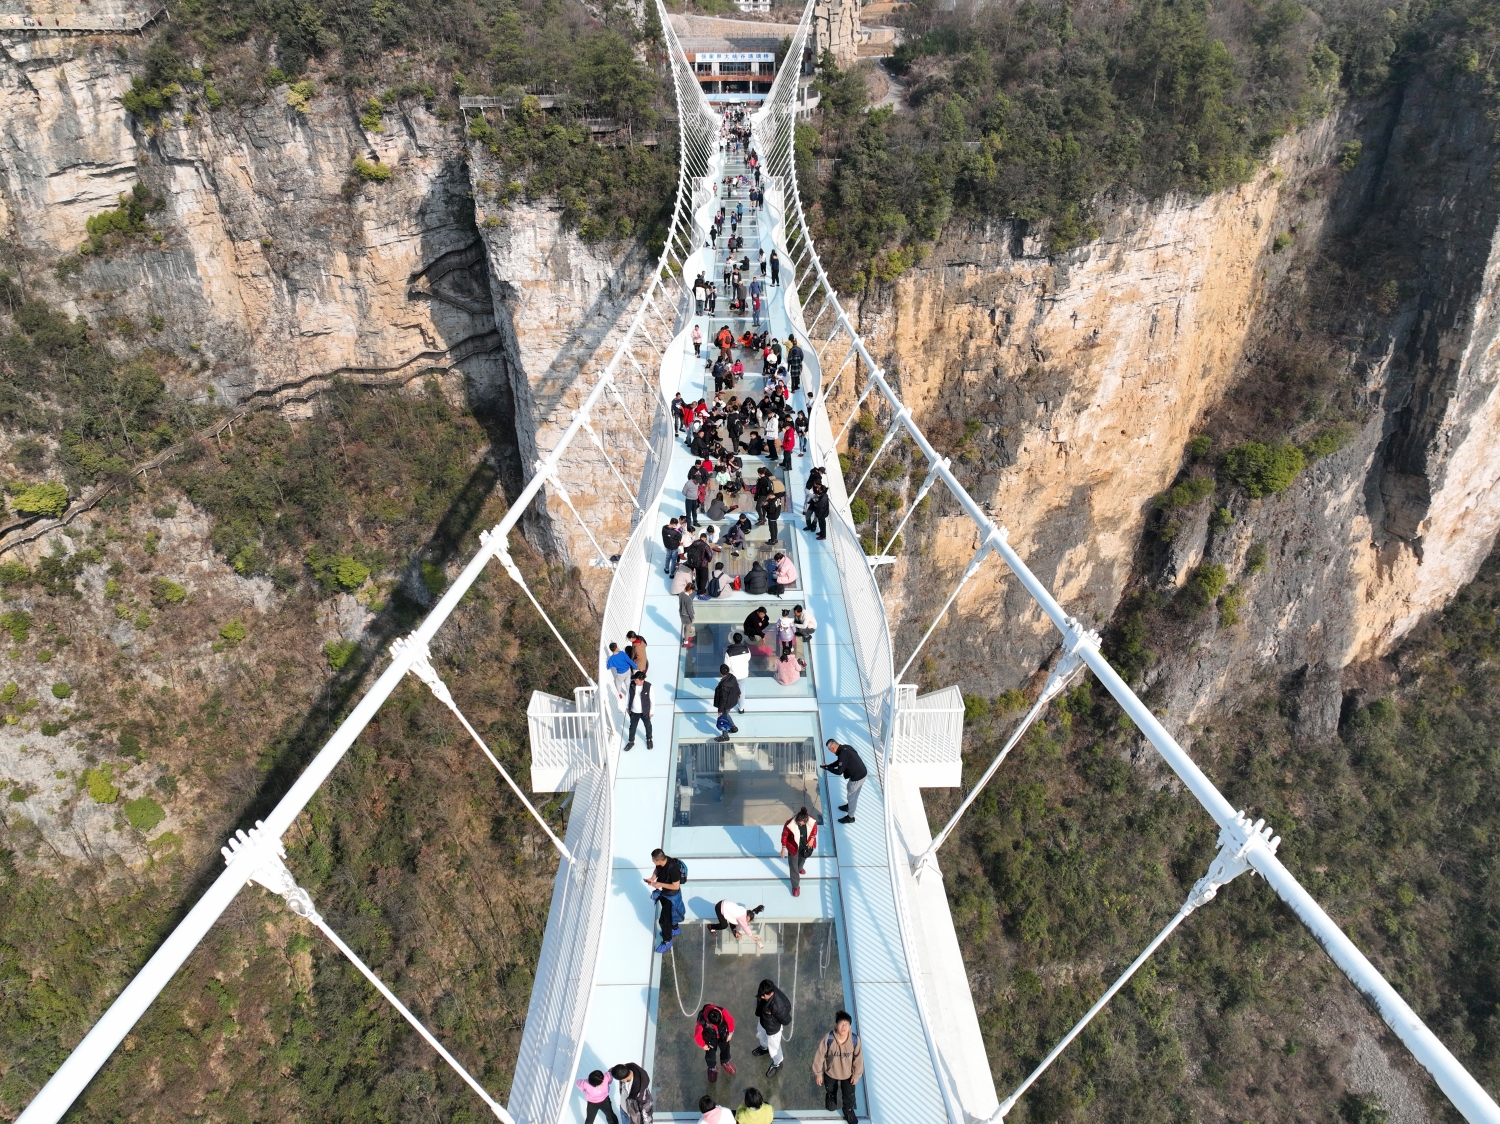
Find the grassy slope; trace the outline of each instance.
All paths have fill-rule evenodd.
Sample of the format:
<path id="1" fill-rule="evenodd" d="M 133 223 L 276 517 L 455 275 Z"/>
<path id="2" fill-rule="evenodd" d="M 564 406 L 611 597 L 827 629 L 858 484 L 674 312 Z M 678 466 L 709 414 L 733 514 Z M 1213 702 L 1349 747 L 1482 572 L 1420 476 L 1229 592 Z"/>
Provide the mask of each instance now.
<path id="1" fill-rule="evenodd" d="M 1193 754 L 1234 802 L 1267 817 L 1283 837 L 1282 858 L 1477 1077 L 1492 1090 L 1500 1082 L 1497 860 L 1500 856 L 1500 809 L 1489 795 L 1500 780 L 1500 721 L 1496 698 L 1500 563 L 1497 557 L 1444 613 L 1391 657 L 1391 693 L 1352 714 L 1338 740 L 1317 746 L 1294 742 L 1275 690 L 1268 690 L 1196 738 Z M 1213 854 L 1215 832 L 1195 802 L 1131 757 L 1144 753 L 1112 704 L 1097 703 L 1085 686 L 1051 709 L 1045 730 L 1030 735 L 978 804 L 946 859 L 949 890 L 1001 1092 L 1016 1084 L 1176 909 Z M 1371 1106 L 1345 1094 L 1329 1026 L 1346 1026 L 1354 991 L 1263 883 L 1240 879 L 1194 916 L 1025 1100 L 1029 1120 L 1283 1120 L 1362 1119 Z M 970 739 L 965 775 L 974 778 L 990 760 L 1010 722 L 999 721 Z M 1424 1078 L 1429 1105 L 1439 1116 L 1452 1111 Z M 934 819 L 954 800 L 931 801 Z"/>

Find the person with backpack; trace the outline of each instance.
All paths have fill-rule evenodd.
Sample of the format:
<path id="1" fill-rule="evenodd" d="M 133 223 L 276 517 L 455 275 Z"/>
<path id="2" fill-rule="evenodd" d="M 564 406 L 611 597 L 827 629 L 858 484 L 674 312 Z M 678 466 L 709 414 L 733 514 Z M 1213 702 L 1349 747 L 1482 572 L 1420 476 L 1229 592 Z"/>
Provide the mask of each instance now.
<path id="1" fill-rule="evenodd" d="M 669 950 L 685 916 L 685 907 L 682 900 L 681 887 L 687 876 L 686 865 L 679 860 L 668 856 L 660 847 L 652 851 L 653 873 L 644 880 L 653 890 L 652 898 L 658 903 L 661 942 L 655 949 L 655 953 L 663 953 Z"/>
<path id="2" fill-rule="evenodd" d="M 654 1124 L 654 1098 L 650 1090 L 650 1077 L 642 1067 L 634 1062 L 618 1064 L 611 1067 L 610 1074 L 619 1084 L 625 1115 L 630 1124 Z"/>
<path id="3" fill-rule="evenodd" d="M 644 725 L 647 750 L 654 748 L 653 735 L 651 720 L 652 712 L 651 686 L 646 680 L 645 671 L 635 671 L 630 679 L 627 703 L 627 711 L 629 718 L 629 727 L 624 750 L 633 749 L 638 725 Z"/>
<path id="4" fill-rule="evenodd" d="M 856 1124 L 855 1086 L 863 1075 L 864 1069 L 861 1044 L 858 1035 L 852 1031 L 852 1015 L 840 1009 L 835 1015 L 835 1026 L 820 1043 L 813 1058 L 812 1067 L 816 1083 L 825 1090 L 825 1111 L 832 1112 L 839 1111 L 839 1101 L 842 1097 L 842 1113 L 848 1124 Z"/>
<path id="5" fill-rule="evenodd" d="M 736 1070 L 730 1058 L 731 1042 L 735 1027 L 734 1019 L 728 1009 L 712 1004 L 705 1004 L 699 1012 L 695 1024 L 695 1042 L 705 1053 L 708 1081 L 717 1082 L 719 1064 L 722 1059 L 724 1070 L 733 1077 Z"/>
<path id="6" fill-rule="evenodd" d="M 788 998 L 772 979 L 763 979 L 757 990 L 756 1016 L 758 1021 L 757 1034 L 759 1045 L 752 1053 L 757 1056 L 769 1055 L 771 1064 L 766 1072 L 767 1077 L 773 1076 L 782 1066 L 784 1059 L 781 1043 L 783 1030 L 792 1019 L 792 1008 Z"/>
<path id="7" fill-rule="evenodd" d="M 716 740 L 723 742 L 729 740 L 729 735 L 739 731 L 729 714 L 741 701 L 741 691 L 737 678 L 731 673 L 727 664 L 721 664 L 719 670 L 721 677 L 715 689 L 713 702 L 718 714 L 715 728 L 719 731 Z"/>
<path id="8" fill-rule="evenodd" d="M 846 814 L 836 822 L 845 824 L 855 823 L 855 812 L 860 791 L 868 774 L 867 767 L 853 745 L 842 745 L 830 737 L 826 744 L 827 752 L 835 757 L 834 762 L 821 766 L 825 771 L 845 777 L 847 787 L 847 802 L 838 808 Z"/>
<path id="9" fill-rule="evenodd" d="M 678 562 L 678 553 L 683 537 L 683 531 L 679 526 L 679 521 L 678 517 L 674 517 L 662 528 L 661 535 L 663 544 L 666 554 L 665 574 L 669 577 L 675 575 Z"/>
<path id="10" fill-rule="evenodd" d="M 764 905 L 749 908 L 727 899 L 716 903 L 715 910 L 719 922 L 707 926 L 709 932 L 716 932 L 731 928 L 737 939 L 749 939 L 754 941 L 760 949 L 764 950 L 764 941 L 754 932 L 751 923 L 755 917 L 765 910 Z"/>
<path id="11" fill-rule="evenodd" d="M 793 897 L 799 897 L 801 876 L 805 871 L 805 861 L 816 851 L 818 826 L 804 805 L 794 816 L 785 821 L 781 837 L 781 850 L 788 858 Z"/>
<path id="12" fill-rule="evenodd" d="M 707 533 L 700 533 L 698 538 L 691 543 L 685 552 L 685 561 L 693 568 L 695 585 L 701 590 L 707 586 L 713 562 L 714 549 L 707 541 Z"/>
<path id="13" fill-rule="evenodd" d="M 587 1107 L 584 1124 L 592 1124 L 598 1114 L 602 1112 L 609 1124 L 620 1124 L 610 1101 L 610 1091 L 611 1077 L 600 1070 L 594 1070 L 586 1077 L 576 1081 L 576 1087 L 584 1094 Z"/>

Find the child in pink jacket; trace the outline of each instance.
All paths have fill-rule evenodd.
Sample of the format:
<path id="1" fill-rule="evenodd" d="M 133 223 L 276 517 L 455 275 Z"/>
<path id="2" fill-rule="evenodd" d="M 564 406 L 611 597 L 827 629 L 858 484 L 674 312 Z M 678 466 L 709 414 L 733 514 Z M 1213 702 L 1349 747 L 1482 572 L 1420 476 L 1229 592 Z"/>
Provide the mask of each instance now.
<path id="1" fill-rule="evenodd" d="M 586 1078 L 577 1080 L 576 1087 L 584 1094 L 587 1105 L 585 1124 L 592 1124 L 598 1114 L 602 1112 L 609 1124 L 619 1124 L 617 1117 L 610 1099 L 611 1076 L 600 1070 L 594 1070 Z"/>

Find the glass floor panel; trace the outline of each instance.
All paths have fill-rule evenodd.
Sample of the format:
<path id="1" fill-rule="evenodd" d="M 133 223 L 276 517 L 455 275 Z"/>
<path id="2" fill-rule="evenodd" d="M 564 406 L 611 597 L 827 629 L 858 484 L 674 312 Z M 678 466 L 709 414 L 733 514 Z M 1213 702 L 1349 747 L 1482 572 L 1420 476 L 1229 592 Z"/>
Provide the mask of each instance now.
<path id="1" fill-rule="evenodd" d="M 744 631 L 746 618 L 758 605 L 745 599 L 731 602 L 698 602 L 692 632 L 694 645 L 681 649 L 680 680 L 698 680 L 693 686 L 703 688 L 711 695 L 713 686 L 719 678 L 725 655 L 734 633 Z M 776 598 L 770 598 L 763 604 L 772 622 L 762 640 L 751 640 L 750 679 L 774 679 L 779 651 L 774 628 L 783 608 L 792 609 L 793 603 L 788 601 L 778 605 Z M 782 692 L 792 697 L 807 697 L 813 694 L 810 666 L 802 668 L 798 682 L 782 686 Z M 804 639 L 798 637 L 794 643 L 794 653 L 799 660 L 806 660 Z"/>
<path id="2" fill-rule="evenodd" d="M 733 735 L 729 740 L 679 741 L 677 745 L 677 789 L 673 820 L 673 827 L 714 827 L 748 825 L 779 825 L 805 805 L 818 823 L 823 822 L 819 764 L 815 739 L 757 740 Z"/>
<path id="3" fill-rule="evenodd" d="M 698 1098 L 706 1093 L 732 1109 L 741 1105 L 744 1089 L 754 1086 L 777 1111 L 824 1110 L 823 1090 L 814 1083 L 811 1065 L 819 1038 L 831 1028 L 835 1011 L 847 1009 L 836 926 L 830 919 L 803 921 L 761 921 L 754 924 L 765 945 L 764 952 L 725 933 L 709 933 L 705 923 L 696 935 L 686 927 L 662 962 L 652 1078 L 658 1115 L 681 1113 L 684 1119 L 696 1120 Z M 769 1059 L 751 1055 L 756 1046 L 755 994 L 762 978 L 775 980 L 792 1002 L 793 1019 L 783 1033 L 784 1066 L 774 1077 L 765 1077 Z M 708 1083 L 705 1056 L 693 1038 L 698 1007 L 688 1006 L 696 1002 L 727 1007 L 737 1024 L 730 1051 L 738 1072 L 733 1076 L 721 1069 L 716 1083 Z M 859 1110 L 865 1112 L 862 1081 L 858 1088 Z"/>

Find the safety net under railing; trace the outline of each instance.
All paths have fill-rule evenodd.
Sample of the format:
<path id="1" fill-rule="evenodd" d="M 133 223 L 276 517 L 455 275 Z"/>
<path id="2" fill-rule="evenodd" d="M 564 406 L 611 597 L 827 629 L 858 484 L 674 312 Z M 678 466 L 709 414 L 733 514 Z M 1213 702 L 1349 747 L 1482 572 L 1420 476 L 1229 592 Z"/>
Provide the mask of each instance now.
<path id="1" fill-rule="evenodd" d="M 678 114 L 679 171 L 670 225 L 661 256 L 611 357 L 499 524 L 480 535 L 480 547 L 415 631 L 393 643 L 387 667 L 264 820 L 236 833 L 224 849 L 225 868 L 21 1114 L 22 1124 L 51 1124 L 59 1120 L 242 889 L 252 881 L 281 896 L 292 912 L 320 930 L 503 1122 L 553 1124 L 565 1107 L 581 1048 L 599 956 L 598 924 L 610 883 L 615 709 L 587 691 L 580 694 L 595 726 L 589 760 L 578 772 L 567 835 L 560 840 L 463 713 L 430 658 L 430 644 L 493 560 L 530 600 L 590 687 L 605 679 L 603 643 L 593 655 L 576 653 L 537 600 L 510 553 L 510 534 L 538 500 L 557 520 L 573 520 L 601 566 L 621 566 L 612 585 L 644 592 L 645 583 L 636 561 L 647 528 L 645 499 L 658 492 L 670 453 L 671 429 L 661 388 L 661 358 L 677 334 L 685 272 L 704 240 L 719 121 L 705 100 L 658 0 Z M 500 773 L 517 805 L 534 818 L 561 858 L 509 1108 L 499 1103 L 340 938 L 286 864 L 281 838 L 408 673 L 425 683 Z M 564 477 L 592 481 L 613 479 L 632 518 L 609 523 L 630 527 L 616 556 L 578 511 Z M 651 438 L 641 433 L 644 462 L 638 466 L 619 462 L 597 432 L 604 427 L 642 429 L 622 389 L 651 409 Z M 640 477 L 640 486 L 631 490 L 626 478 Z"/>
<path id="2" fill-rule="evenodd" d="M 1266 879 L 1468 1120 L 1500 1124 L 1500 1108 L 1275 856 L 1281 840 L 1264 824 L 1235 809 L 1100 653 L 1099 636 L 1069 615 L 1010 545 L 1008 533 L 976 502 L 924 434 L 842 306 L 816 250 L 802 205 L 796 172 L 795 133 L 799 96 L 815 0 L 808 1 L 786 59 L 755 122 L 756 145 L 766 177 L 767 201 L 794 287 L 785 301 L 806 346 L 813 441 L 829 478 L 833 506 L 850 537 L 854 530 L 836 451 L 852 421 L 873 394 L 889 413 L 889 426 L 874 456 L 905 434 L 929 468 L 907 515 L 940 483 L 975 526 L 979 544 L 944 605 L 894 677 L 890 652 L 877 653 L 859 639 L 862 631 L 873 631 L 863 607 L 852 600 L 870 587 L 881 597 L 863 550 L 858 564 L 836 547 L 845 536 L 829 529 L 845 590 L 874 733 L 882 742 L 875 755 L 882 764 L 888 759 L 895 690 L 964 587 L 993 554 L 999 558 L 1059 631 L 1062 657 L 1035 705 L 980 783 L 987 781 L 1027 726 L 1073 677 L 1090 670 L 1219 826 L 1219 851 L 1209 869 L 1158 935 L 1032 1073 L 997 1107 L 990 1124 L 1000 1122 L 1037 1078 L 1180 923 L 1233 878 L 1250 870 Z M 833 431 L 825 407 L 838 380 L 866 380 L 838 432 Z M 922 856 L 903 854 L 900 861 L 914 876 L 936 871 L 935 853 L 956 822 L 956 816 Z M 916 945 L 902 932 L 913 980 L 920 980 L 920 966 L 911 960 Z M 888 843 L 894 857 L 900 848 L 893 822 L 887 817 Z M 966 1123 L 951 1097 L 948 1110 L 955 1124 Z M 898 903 L 904 910 L 908 886 L 898 877 Z M 874 457 L 852 493 L 856 495 L 874 466 Z M 891 544 L 899 537 L 904 521 L 890 535 Z M 877 543 L 874 562 L 886 560 Z M 836 368 L 824 382 L 824 365 Z"/>

